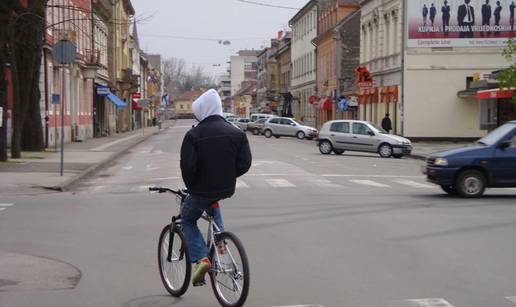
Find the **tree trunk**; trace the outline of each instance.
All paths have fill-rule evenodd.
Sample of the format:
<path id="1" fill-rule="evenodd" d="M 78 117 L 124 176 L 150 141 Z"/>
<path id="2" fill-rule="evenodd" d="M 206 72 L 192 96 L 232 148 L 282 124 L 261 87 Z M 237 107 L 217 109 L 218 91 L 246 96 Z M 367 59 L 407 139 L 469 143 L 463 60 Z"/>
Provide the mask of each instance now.
<path id="1" fill-rule="evenodd" d="M 13 22 L 10 24 L 13 42 L 13 68 L 14 92 L 17 98 L 13 108 L 13 131 L 11 149 L 11 154 L 12 158 L 21 158 L 22 143 L 30 148 L 37 148 L 39 144 L 43 144 L 43 135 L 41 125 L 40 105 L 39 96 L 39 83 L 41 58 L 43 41 L 43 36 L 45 32 L 44 16 L 46 0 L 33 0 L 29 2 L 28 10 L 30 13 L 23 16 L 13 18 Z M 25 120 L 36 121 L 27 125 L 40 125 L 39 129 L 40 133 L 29 133 L 29 139 L 22 142 L 23 130 L 26 124 Z M 42 150 L 41 146 L 36 150 Z"/>

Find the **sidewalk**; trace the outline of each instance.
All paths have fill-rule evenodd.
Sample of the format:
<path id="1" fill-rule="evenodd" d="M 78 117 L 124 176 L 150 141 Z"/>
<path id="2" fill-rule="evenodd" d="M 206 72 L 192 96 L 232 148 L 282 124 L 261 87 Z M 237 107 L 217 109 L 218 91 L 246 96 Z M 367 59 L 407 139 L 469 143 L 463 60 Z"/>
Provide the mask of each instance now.
<path id="1" fill-rule="evenodd" d="M 90 139 L 83 142 L 66 143 L 64 147 L 64 165 L 63 176 L 60 176 L 60 146 L 57 153 L 54 148 L 49 148 L 44 152 L 22 152 L 22 159 L 11 159 L 7 162 L 0 162 L 0 196 L 5 194 L 26 195 L 40 194 L 46 189 L 61 191 L 65 191 L 81 178 L 86 177 L 115 159 L 131 148 L 142 142 L 151 136 L 160 132 L 173 125 L 175 121 L 165 121 L 161 130 L 156 127 L 149 127 L 129 132 L 106 137 Z"/>
<path id="2" fill-rule="evenodd" d="M 425 160 L 433 153 L 441 151 L 469 146 L 473 142 L 416 142 L 411 145 L 413 145 L 413 149 L 410 157 L 417 159 Z"/>

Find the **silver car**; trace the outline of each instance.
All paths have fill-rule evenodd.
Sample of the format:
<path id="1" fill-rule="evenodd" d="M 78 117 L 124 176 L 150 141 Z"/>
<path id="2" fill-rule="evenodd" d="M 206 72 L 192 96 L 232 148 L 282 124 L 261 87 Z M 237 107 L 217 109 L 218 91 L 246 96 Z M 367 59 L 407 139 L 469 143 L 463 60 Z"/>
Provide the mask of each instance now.
<path id="1" fill-rule="evenodd" d="M 321 129 L 317 143 L 319 149 L 322 154 L 329 154 L 333 151 L 336 154 L 341 154 L 346 150 L 350 151 L 369 152 L 377 153 L 382 157 L 387 158 L 391 157 L 400 158 L 412 152 L 412 145 L 410 140 L 400 136 L 388 134 L 386 131 L 370 122 L 365 121 L 343 120 L 327 121 Z"/>
<path id="2" fill-rule="evenodd" d="M 235 123 L 242 131 L 246 131 L 247 129 L 247 125 L 250 121 L 250 119 L 248 118 L 238 118 L 235 122 Z"/>
<path id="3" fill-rule="evenodd" d="M 310 140 L 317 136 L 318 131 L 315 128 L 304 125 L 303 123 L 287 117 L 274 117 L 268 119 L 264 124 L 262 130 L 265 137 L 269 138 L 273 136 L 277 138 L 281 136 L 291 136 L 296 137 L 299 139 L 305 139 L 305 138 Z"/>

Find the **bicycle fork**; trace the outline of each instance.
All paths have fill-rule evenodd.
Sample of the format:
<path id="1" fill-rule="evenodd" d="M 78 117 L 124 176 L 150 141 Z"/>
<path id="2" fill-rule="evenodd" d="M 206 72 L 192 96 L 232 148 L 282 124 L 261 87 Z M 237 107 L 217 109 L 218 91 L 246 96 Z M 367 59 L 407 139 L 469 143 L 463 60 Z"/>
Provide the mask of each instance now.
<path id="1" fill-rule="evenodd" d="M 169 243 L 168 247 L 167 260 L 168 262 L 172 262 L 173 249 L 174 239 L 174 231 L 176 228 L 178 223 L 176 222 L 181 219 L 178 217 L 173 216 L 171 222 L 169 229 Z M 178 262 L 182 260 L 185 254 L 185 248 L 184 241 L 180 249 L 180 254 L 178 260 Z"/>

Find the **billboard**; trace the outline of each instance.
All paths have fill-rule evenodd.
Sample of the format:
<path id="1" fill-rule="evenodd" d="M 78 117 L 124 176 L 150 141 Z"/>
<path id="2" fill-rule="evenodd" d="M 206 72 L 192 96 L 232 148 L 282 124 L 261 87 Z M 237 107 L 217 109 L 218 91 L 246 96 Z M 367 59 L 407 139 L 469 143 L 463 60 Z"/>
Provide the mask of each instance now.
<path id="1" fill-rule="evenodd" d="M 507 39 L 515 36 L 514 16 L 516 7 L 515 0 L 407 0 L 407 19 L 408 27 L 407 46 L 415 48 L 442 47 L 500 47 L 506 45 Z"/>

